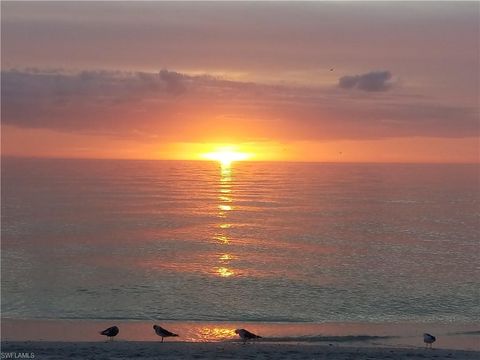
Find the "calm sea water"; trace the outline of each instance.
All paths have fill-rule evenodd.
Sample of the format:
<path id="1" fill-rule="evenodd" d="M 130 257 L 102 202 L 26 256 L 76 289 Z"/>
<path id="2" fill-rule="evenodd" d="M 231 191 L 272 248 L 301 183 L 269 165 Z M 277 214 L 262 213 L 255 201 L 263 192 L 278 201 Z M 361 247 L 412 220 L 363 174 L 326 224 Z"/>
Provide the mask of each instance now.
<path id="1" fill-rule="evenodd" d="M 238 162 L 230 167 L 208 162 L 4 159 L 2 163 L 2 285 L 1 300 L 2 316 L 13 319 L 155 319 L 191 321 L 376 322 L 476 322 L 480 321 L 479 282 L 479 167 L 474 165 L 369 165 Z"/>

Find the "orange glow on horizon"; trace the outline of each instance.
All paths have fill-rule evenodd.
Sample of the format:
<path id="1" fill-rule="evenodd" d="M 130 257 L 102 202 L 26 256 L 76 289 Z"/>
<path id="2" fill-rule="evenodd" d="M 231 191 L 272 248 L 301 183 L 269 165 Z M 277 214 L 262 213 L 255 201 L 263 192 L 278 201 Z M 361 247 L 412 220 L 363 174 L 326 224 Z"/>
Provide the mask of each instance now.
<path id="1" fill-rule="evenodd" d="M 234 161 L 241 161 L 246 160 L 252 157 L 252 154 L 244 152 L 238 150 L 238 146 L 230 145 L 226 146 L 222 146 L 217 148 L 211 152 L 201 154 L 202 158 L 209 160 L 219 161 L 223 166 L 228 166 Z"/>
<path id="2" fill-rule="evenodd" d="M 314 141 L 266 139 L 254 142 L 237 141 L 231 150 L 251 155 L 245 160 L 252 161 L 351 162 L 356 163 L 369 162 L 432 163 L 479 163 L 478 148 L 479 136 L 463 138 L 452 138 L 414 137 L 379 139 L 350 140 L 346 139 L 329 139 Z M 24 129 L 2 124 L 2 156 L 56 158 L 109 159 L 177 160 L 208 160 L 202 154 L 214 153 L 223 147 L 232 146 L 231 143 L 217 142 L 205 142 L 201 139 L 190 142 L 167 141 L 163 143 L 153 142 L 141 142 L 134 140 L 82 134 L 64 133 L 43 129 Z M 231 189 L 221 189 L 221 193 L 230 193 Z"/>

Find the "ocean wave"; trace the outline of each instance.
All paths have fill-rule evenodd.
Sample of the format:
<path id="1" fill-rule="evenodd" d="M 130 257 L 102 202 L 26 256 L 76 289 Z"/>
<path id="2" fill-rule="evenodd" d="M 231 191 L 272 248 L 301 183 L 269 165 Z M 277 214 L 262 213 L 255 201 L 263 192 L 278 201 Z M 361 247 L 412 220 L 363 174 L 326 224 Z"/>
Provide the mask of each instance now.
<path id="1" fill-rule="evenodd" d="M 351 342 L 365 342 L 379 340 L 384 340 L 388 339 L 397 338 L 397 336 L 386 336 L 364 335 L 354 335 L 334 336 L 312 335 L 306 336 L 296 336 L 274 337 L 263 337 L 260 341 L 277 342 L 306 342 L 308 343 L 325 342 L 346 343 Z"/>
<path id="2" fill-rule="evenodd" d="M 476 330 L 478 331 L 470 331 L 456 332 L 448 333 L 448 335 L 480 335 L 480 330 Z"/>

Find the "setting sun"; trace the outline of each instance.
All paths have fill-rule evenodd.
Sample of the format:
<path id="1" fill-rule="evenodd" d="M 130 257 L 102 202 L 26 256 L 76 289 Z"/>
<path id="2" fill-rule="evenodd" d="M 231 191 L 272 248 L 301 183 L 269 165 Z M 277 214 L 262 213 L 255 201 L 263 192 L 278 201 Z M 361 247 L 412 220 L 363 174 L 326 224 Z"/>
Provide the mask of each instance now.
<path id="1" fill-rule="evenodd" d="M 224 165 L 227 165 L 234 161 L 240 161 L 248 159 L 251 157 L 251 154 L 243 152 L 237 151 L 235 146 L 224 146 L 226 147 L 221 147 L 212 152 L 202 154 L 202 157 L 205 159 L 217 161 Z"/>

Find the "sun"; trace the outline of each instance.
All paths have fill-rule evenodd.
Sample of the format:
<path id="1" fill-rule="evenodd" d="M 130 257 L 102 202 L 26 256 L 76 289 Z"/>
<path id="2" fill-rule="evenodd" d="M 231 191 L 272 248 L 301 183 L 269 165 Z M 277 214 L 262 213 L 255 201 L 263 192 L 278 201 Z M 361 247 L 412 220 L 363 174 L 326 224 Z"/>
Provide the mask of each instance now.
<path id="1" fill-rule="evenodd" d="M 207 153 L 202 154 L 203 159 L 218 161 L 223 165 L 230 165 L 234 161 L 241 161 L 249 159 L 251 156 L 250 154 L 236 150 L 235 146 L 226 146 L 222 147 L 218 147 L 215 151 Z"/>

